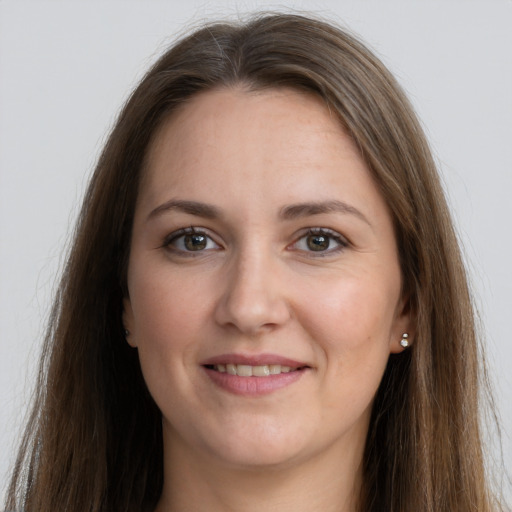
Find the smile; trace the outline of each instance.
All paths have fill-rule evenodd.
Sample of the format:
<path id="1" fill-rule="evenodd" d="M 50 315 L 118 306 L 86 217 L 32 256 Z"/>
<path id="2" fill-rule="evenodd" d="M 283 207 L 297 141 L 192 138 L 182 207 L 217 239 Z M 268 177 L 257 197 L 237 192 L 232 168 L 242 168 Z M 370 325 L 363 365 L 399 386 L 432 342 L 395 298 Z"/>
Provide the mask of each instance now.
<path id="1" fill-rule="evenodd" d="M 254 366 L 245 364 L 217 364 L 208 366 L 207 367 L 221 373 L 227 373 L 231 375 L 236 375 L 242 377 L 264 377 L 297 371 L 301 367 L 296 367 L 294 368 L 289 366 L 277 364 L 261 365 Z"/>
<path id="2" fill-rule="evenodd" d="M 313 369 L 306 363 L 274 354 L 247 355 L 241 354 L 223 354 L 203 361 L 201 365 L 210 381 L 218 388 L 231 394 L 253 397 L 267 395 L 292 385 Z"/>

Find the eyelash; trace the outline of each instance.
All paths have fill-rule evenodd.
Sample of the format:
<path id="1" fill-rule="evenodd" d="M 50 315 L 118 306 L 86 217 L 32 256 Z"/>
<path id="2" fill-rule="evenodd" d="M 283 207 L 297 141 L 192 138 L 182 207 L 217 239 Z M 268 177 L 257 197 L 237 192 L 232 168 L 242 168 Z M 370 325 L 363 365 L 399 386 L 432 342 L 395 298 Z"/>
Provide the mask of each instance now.
<path id="1" fill-rule="evenodd" d="M 333 249 L 319 250 L 321 251 L 307 250 L 302 250 L 307 253 L 315 256 L 312 257 L 325 257 L 342 251 L 349 246 L 349 242 L 340 234 L 332 230 L 325 228 L 310 228 L 288 247 L 296 246 L 300 241 L 305 240 L 309 237 L 324 237 L 328 239 L 330 244 L 330 240 L 335 242 L 339 245 Z"/>
<path id="2" fill-rule="evenodd" d="M 349 242 L 345 238 L 335 231 L 325 228 L 310 228 L 299 237 L 291 244 L 287 248 L 307 253 L 316 257 L 325 257 L 340 252 L 349 246 Z M 168 235 L 165 239 L 162 247 L 184 256 L 190 257 L 194 257 L 208 249 L 207 245 L 213 242 L 219 249 L 220 246 L 204 229 L 191 226 L 191 227 L 179 229 Z M 172 246 L 180 239 L 188 235 L 197 235 L 206 237 L 206 247 L 196 251 L 183 249 Z M 329 247 L 325 250 L 319 250 L 319 251 L 295 248 L 301 241 L 305 241 L 309 236 L 314 237 L 325 237 L 328 241 L 328 247 L 333 240 L 338 246 L 332 249 Z"/>
<path id="3" fill-rule="evenodd" d="M 214 239 L 202 228 L 197 228 L 192 226 L 187 228 L 183 228 L 173 232 L 166 237 L 162 246 L 164 248 L 187 257 L 194 257 L 199 255 L 204 249 L 196 251 L 182 249 L 172 246 L 181 238 L 183 238 L 188 235 L 196 235 L 203 236 L 207 239 L 206 242 L 207 245 L 213 242 L 216 246 L 220 247 Z"/>

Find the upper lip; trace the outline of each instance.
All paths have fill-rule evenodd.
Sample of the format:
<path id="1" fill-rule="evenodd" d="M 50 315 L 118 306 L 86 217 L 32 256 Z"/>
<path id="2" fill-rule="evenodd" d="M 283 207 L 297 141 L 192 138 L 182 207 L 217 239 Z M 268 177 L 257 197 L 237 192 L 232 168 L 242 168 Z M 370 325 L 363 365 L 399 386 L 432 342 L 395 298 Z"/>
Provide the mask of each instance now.
<path id="1" fill-rule="evenodd" d="M 224 364 L 235 364 L 255 366 L 274 365 L 288 366 L 294 368 L 309 366 L 307 363 L 295 360 L 285 357 L 279 355 L 266 353 L 250 355 L 232 353 L 215 356 L 207 359 L 202 362 L 201 365 L 206 366 Z"/>

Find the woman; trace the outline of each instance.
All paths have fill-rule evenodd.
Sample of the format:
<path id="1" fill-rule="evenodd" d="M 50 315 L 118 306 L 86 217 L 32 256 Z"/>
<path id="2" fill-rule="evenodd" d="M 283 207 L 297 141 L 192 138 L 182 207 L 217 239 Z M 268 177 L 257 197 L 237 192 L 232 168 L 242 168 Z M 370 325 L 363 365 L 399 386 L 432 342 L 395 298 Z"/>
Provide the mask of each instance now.
<path id="1" fill-rule="evenodd" d="M 240 25 L 211 24 L 179 42 L 155 64 L 129 99 L 105 147 L 88 191 L 48 332 L 35 404 L 9 491 L 7 508 L 28 510 L 149 511 L 207 510 L 442 511 L 493 510 L 494 505 L 487 485 L 479 430 L 478 357 L 471 298 L 447 207 L 424 135 L 403 93 L 383 65 L 357 40 L 324 22 L 293 15 L 267 15 Z"/>

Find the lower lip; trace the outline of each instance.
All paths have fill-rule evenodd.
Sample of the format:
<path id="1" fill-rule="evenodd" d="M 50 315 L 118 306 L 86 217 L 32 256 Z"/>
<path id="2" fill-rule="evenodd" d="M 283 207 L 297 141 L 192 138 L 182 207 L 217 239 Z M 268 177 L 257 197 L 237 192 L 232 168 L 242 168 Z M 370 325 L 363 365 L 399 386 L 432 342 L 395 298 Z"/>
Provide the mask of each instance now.
<path id="1" fill-rule="evenodd" d="M 228 374 L 227 372 L 219 372 L 209 368 L 203 367 L 206 373 L 214 383 L 223 389 L 236 395 L 251 396 L 257 396 L 266 395 L 290 385 L 299 380 L 309 368 L 305 368 L 285 373 L 263 377 L 242 377 L 235 375 Z"/>

